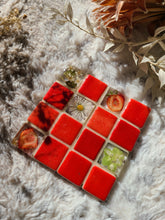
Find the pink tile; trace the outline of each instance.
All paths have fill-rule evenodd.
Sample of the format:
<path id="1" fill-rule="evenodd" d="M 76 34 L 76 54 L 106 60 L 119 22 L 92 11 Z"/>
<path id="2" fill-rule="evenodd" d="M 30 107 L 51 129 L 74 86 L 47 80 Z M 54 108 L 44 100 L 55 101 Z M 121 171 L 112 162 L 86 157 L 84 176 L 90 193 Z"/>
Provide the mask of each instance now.
<path id="1" fill-rule="evenodd" d="M 94 166 L 90 172 L 88 177 L 84 185 L 83 184 L 83 189 L 87 191 L 93 195 L 104 201 L 107 197 L 116 179 L 116 178 L 109 173 L 100 168 L 96 166 Z"/>
<path id="2" fill-rule="evenodd" d="M 99 107 L 96 108 L 98 109 L 96 109 L 91 117 L 88 122 L 87 126 L 91 128 L 97 132 L 101 134 L 106 137 L 108 136 L 115 123 L 117 119 L 118 118 L 105 110 Z"/>
<path id="3" fill-rule="evenodd" d="M 65 114 L 62 114 L 61 116 L 53 128 L 51 132 L 51 134 L 68 144 L 71 145 L 74 140 L 78 134 L 82 126 L 82 124 L 69 116 Z"/>
<path id="4" fill-rule="evenodd" d="M 60 167 L 59 166 L 58 173 L 70 181 L 77 185 L 81 185 L 91 165 L 91 162 L 87 160 L 78 154 L 72 151 L 71 150 L 67 156 Z"/>
<path id="5" fill-rule="evenodd" d="M 122 117 L 136 125 L 141 128 L 142 128 L 151 110 L 150 108 L 143 104 L 133 99 L 130 99 L 130 100 L 124 111 L 122 115 Z"/>
<path id="6" fill-rule="evenodd" d="M 110 140 L 114 142 L 129 151 L 131 151 L 132 150 L 138 137 L 140 133 L 140 130 L 137 128 L 133 126 L 122 120 L 120 120 L 117 124 L 112 133 L 110 137 Z"/>
<path id="7" fill-rule="evenodd" d="M 86 96 L 94 101 L 98 101 L 98 100 L 106 88 L 108 86 L 103 82 L 90 75 L 88 75 L 84 82 L 81 86 L 79 90 L 80 93 Z"/>
<path id="8" fill-rule="evenodd" d="M 99 136 L 87 129 L 84 129 L 74 148 L 76 150 L 86 156 L 93 160 L 95 159 L 98 153 L 102 147 L 105 141 L 102 137 Z"/>
<path id="9" fill-rule="evenodd" d="M 28 120 L 30 122 L 35 125 L 39 128 L 45 131 L 48 131 L 57 117 L 59 113 L 59 112 L 55 110 L 43 102 L 40 102 L 36 107 L 29 117 Z"/>
<path id="10" fill-rule="evenodd" d="M 61 162 L 66 153 L 68 149 L 65 145 L 54 139 L 48 136 L 42 144 L 36 153 L 34 157 L 36 159 L 47 166 L 54 170 L 56 170 Z"/>
<path id="11" fill-rule="evenodd" d="M 55 82 L 50 88 L 43 99 L 50 104 L 55 107 L 61 110 L 63 109 L 70 99 L 72 97 L 73 93 L 72 91 L 58 83 L 59 82 Z"/>

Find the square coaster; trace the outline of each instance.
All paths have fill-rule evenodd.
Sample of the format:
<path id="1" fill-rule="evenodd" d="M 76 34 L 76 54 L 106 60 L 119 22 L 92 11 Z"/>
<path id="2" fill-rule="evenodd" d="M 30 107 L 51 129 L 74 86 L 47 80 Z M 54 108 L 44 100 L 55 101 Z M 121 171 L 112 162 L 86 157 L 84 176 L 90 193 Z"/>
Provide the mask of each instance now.
<path id="1" fill-rule="evenodd" d="M 34 158 L 44 164 L 50 168 L 54 170 L 56 170 L 64 157 L 68 149 L 68 147 L 67 147 L 63 144 L 53 138 L 49 136 L 47 136 L 43 143 L 42 143 L 40 147 L 37 151 L 34 156 Z"/>
<path id="2" fill-rule="evenodd" d="M 53 128 L 51 132 L 51 134 L 61 140 L 70 145 L 71 145 L 74 140 L 78 134 L 82 126 L 82 124 L 69 116 L 65 114 L 62 114 L 57 122 Z"/>
<path id="3" fill-rule="evenodd" d="M 118 118 L 114 115 L 113 115 L 102 108 L 98 107 L 96 108 L 98 109 L 96 109 L 91 117 L 88 122 L 87 125 L 89 127 L 95 131 L 106 137 L 108 136 L 114 125 L 117 119 Z"/>
<path id="4" fill-rule="evenodd" d="M 30 122 L 39 128 L 44 131 L 48 131 L 57 117 L 59 113 L 59 112 L 49 106 L 43 102 L 40 102 L 28 118 L 29 123 Z"/>
<path id="5" fill-rule="evenodd" d="M 90 75 L 88 75 L 84 82 L 81 86 L 79 90 L 78 89 L 79 93 L 80 93 L 86 96 L 94 101 L 98 101 L 98 100 L 104 91 L 106 89 L 107 85 L 101 81 Z"/>
<path id="6" fill-rule="evenodd" d="M 140 130 L 137 128 L 126 122 L 122 120 L 120 120 L 115 127 L 110 137 L 110 140 L 114 142 L 119 145 L 125 149 L 129 151 L 132 151 L 133 148 L 140 133 Z"/>
<path id="7" fill-rule="evenodd" d="M 87 75 L 76 69 L 69 67 L 63 74 L 50 88 L 40 103 L 36 107 L 29 116 L 27 121 L 15 136 L 12 143 L 30 156 L 56 172 L 63 177 L 99 199 L 105 201 L 115 181 L 119 176 L 122 171 L 130 151 L 132 150 L 140 133 L 140 128 L 142 128 L 149 115 L 150 109 L 145 105 L 127 97 L 119 91 L 108 86 L 93 76 Z"/>
<path id="8" fill-rule="evenodd" d="M 76 144 L 74 148 L 76 150 L 82 154 L 93 160 L 95 159 L 98 153 L 102 147 L 105 141 L 106 140 L 91 131 L 87 129 L 84 129 Z"/>
<path id="9" fill-rule="evenodd" d="M 115 176 L 114 176 L 100 168 L 96 166 L 94 166 L 90 172 L 87 179 L 84 184 L 83 187 L 83 189 L 87 191 L 93 195 L 99 198 L 99 199 L 105 201 L 107 197 L 116 179 Z"/>
<path id="10" fill-rule="evenodd" d="M 58 170 L 58 173 L 73 183 L 80 186 L 82 183 L 92 163 L 83 157 L 76 153 L 72 151 L 69 152 L 69 153 Z"/>

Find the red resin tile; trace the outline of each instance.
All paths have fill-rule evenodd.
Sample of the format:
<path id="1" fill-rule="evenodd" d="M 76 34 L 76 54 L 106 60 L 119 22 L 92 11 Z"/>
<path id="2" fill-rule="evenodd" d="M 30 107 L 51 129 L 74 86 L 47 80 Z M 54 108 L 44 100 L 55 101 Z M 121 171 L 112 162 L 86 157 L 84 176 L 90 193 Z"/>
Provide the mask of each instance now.
<path id="1" fill-rule="evenodd" d="M 31 114 L 28 119 L 28 121 L 35 125 L 41 129 L 45 131 L 48 131 L 57 117 L 59 113 L 59 112 L 55 110 L 43 102 L 40 102 L 36 107 Z"/>
<path id="2" fill-rule="evenodd" d="M 65 145 L 54 139 L 48 136 L 42 144 L 36 153 L 34 157 L 41 162 L 47 166 L 54 170 L 56 170 L 61 162 L 66 153 L 68 149 Z"/>
<path id="3" fill-rule="evenodd" d="M 73 93 L 72 91 L 67 88 L 56 82 L 51 86 L 51 87 L 43 99 L 50 104 L 55 107 L 61 110 L 63 109 L 70 99 L 72 97 Z"/>
<path id="4" fill-rule="evenodd" d="M 133 126 L 122 120 L 120 120 L 114 129 L 110 137 L 110 140 L 114 142 L 129 151 L 131 151 L 132 150 L 138 137 L 140 133 L 140 130 L 137 128 Z"/>
<path id="5" fill-rule="evenodd" d="M 71 145 L 74 140 L 78 134 L 82 126 L 82 124 L 69 116 L 63 113 L 55 125 L 51 132 L 51 134 L 68 144 Z"/>
<path id="6" fill-rule="evenodd" d="M 88 75 L 81 87 L 80 86 L 79 92 L 82 94 L 95 101 L 99 101 L 98 100 L 106 88 L 108 86 L 103 82 L 90 75 Z"/>
<path id="7" fill-rule="evenodd" d="M 141 128 L 142 128 L 151 110 L 150 108 L 143 104 L 133 99 L 131 99 L 126 107 L 126 108 L 123 113 L 122 116 L 122 117 L 136 125 Z"/>
<path id="8" fill-rule="evenodd" d="M 78 154 L 72 151 L 71 150 L 67 156 L 60 167 L 59 166 L 58 173 L 70 181 L 77 185 L 81 185 L 91 165 L 91 162 L 87 160 Z"/>
<path id="9" fill-rule="evenodd" d="M 97 108 L 89 120 L 87 126 L 91 128 L 101 134 L 106 137 L 108 136 L 115 123 L 117 119 L 118 118 L 105 110 L 99 107 L 97 107 Z"/>
<path id="10" fill-rule="evenodd" d="M 107 197 L 116 179 L 114 176 L 100 168 L 96 166 L 94 166 L 90 172 L 88 177 L 84 185 L 83 184 L 83 189 L 87 191 L 100 199 L 104 201 Z"/>
<path id="11" fill-rule="evenodd" d="M 87 129 L 85 129 L 82 133 L 75 146 L 74 149 L 86 156 L 93 160 L 95 159 L 98 153 L 103 145 L 105 141 L 103 138 L 95 134 L 89 130 Z"/>

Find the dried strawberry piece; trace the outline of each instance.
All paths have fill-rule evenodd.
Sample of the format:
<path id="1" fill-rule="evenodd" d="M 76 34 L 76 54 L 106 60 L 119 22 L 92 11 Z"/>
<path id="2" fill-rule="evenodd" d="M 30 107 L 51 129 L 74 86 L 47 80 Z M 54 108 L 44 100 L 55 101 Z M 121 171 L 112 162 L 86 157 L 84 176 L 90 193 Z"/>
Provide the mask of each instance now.
<path id="1" fill-rule="evenodd" d="M 33 128 L 29 128 L 24 130 L 23 130 L 20 135 L 18 142 L 18 147 L 22 149 L 33 149 L 37 147 L 38 143 L 38 138 Z"/>
<path id="2" fill-rule="evenodd" d="M 122 110 L 124 103 L 124 97 L 120 94 L 113 94 L 115 95 L 110 95 L 107 99 L 107 105 L 110 110 L 114 112 L 118 112 Z"/>

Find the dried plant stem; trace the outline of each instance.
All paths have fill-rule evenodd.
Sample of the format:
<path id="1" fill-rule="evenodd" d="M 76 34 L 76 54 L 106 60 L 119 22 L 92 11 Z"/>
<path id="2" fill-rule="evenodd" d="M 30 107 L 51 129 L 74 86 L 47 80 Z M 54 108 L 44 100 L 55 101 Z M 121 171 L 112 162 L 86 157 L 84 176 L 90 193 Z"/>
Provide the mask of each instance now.
<path id="1" fill-rule="evenodd" d="M 154 36 L 154 38 L 150 37 L 152 38 L 148 38 L 148 40 L 135 43 L 133 42 L 128 42 L 126 43 L 130 46 L 136 47 L 139 46 L 153 42 L 156 42 L 154 43 L 161 41 L 161 40 L 165 40 L 165 36 L 160 36 L 162 37 L 157 37 L 157 39 L 156 41 Z"/>
<path id="2" fill-rule="evenodd" d="M 115 44 L 121 44 L 121 43 L 130 47 L 136 47 L 140 46 L 153 42 L 155 42 L 155 36 L 153 39 L 152 37 L 144 41 L 139 42 L 135 43 L 136 42 L 131 42 L 127 40 L 114 39 L 109 36 L 109 37 L 102 36 L 97 34 L 93 32 L 91 32 L 86 29 L 85 29 L 71 19 L 67 17 L 67 15 L 62 14 L 59 10 L 59 14 L 63 19 L 64 17 L 65 21 L 70 23 L 77 28 L 86 33 L 90 35 L 107 41 L 107 42 L 111 42 Z M 165 36 L 160 36 L 162 37 L 157 37 L 157 42 L 163 40 L 165 40 Z"/>
<path id="3" fill-rule="evenodd" d="M 78 23 L 74 22 L 72 22 L 74 21 L 70 19 L 66 16 L 60 12 L 59 11 L 59 15 L 65 19 L 65 21 L 70 23 L 77 28 L 88 34 L 101 39 L 105 40 L 105 37 L 100 35 L 98 35 L 93 32 L 91 32 L 81 27 Z M 106 38 L 106 40 L 114 43 L 121 43 L 121 40 L 113 39 L 109 37 L 110 38 Z M 125 43 L 127 42 L 122 42 Z"/>

